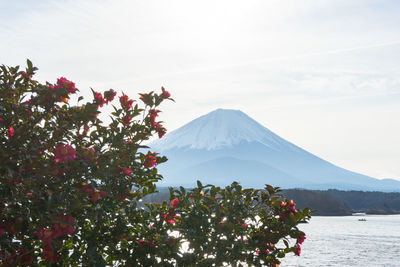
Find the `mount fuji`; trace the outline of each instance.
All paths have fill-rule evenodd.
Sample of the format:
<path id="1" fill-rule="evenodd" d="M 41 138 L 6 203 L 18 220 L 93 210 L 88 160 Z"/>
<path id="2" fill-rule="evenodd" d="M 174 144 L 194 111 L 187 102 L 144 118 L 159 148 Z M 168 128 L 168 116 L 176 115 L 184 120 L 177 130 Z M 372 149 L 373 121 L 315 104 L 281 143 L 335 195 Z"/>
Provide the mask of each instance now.
<path id="1" fill-rule="evenodd" d="M 239 110 L 233 110 L 217 109 L 188 123 L 180 128 L 168 134 L 163 138 L 152 142 L 148 145 L 151 149 L 168 158 L 167 162 L 159 166 L 159 171 L 165 177 L 158 185 L 163 186 L 176 186 L 181 185 L 187 187 L 195 186 L 197 180 L 201 180 L 203 184 L 209 183 L 220 186 L 225 186 L 234 181 L 238 181 L 245 187 L 263 188 L 265 184 L 287 188 L 324 189 L 358 190 L 373 191 L 400 191 L 400 181 L 389 179 L 381 180 L 343 169 L 320 158 L 289 142 L 275 134 Z"/>

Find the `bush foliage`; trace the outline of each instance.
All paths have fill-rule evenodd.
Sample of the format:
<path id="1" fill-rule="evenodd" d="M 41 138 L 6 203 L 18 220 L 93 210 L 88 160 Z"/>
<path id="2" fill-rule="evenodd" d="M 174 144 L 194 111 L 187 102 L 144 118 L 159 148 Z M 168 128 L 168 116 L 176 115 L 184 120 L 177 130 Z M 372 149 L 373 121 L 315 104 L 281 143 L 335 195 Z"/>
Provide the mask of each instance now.
<path id="1" fill-rule="evenodd" d="M 198 183 L 198 187 L 191 189 L 171 189 L 169 202 L 157 203 L 146 203 L 146 208 L 138 208 L 138 203 L 147 195 L 156 192 L 155 183 L 163 178 L 157 171 L 157 165 L 168 160 L 141 144 L 155 134 L 161 139 L 167 131 L 157 119 L 159 111 L 158 107 L 164 100 L 171 100 L 169 92 L 163 88 L 159 93 L 153 92 L 141 94 L 139 100 L 134 100 L 111 89 L 102 93 L 93 91 L 93 99 L 83 104 L 83 97 L 76 97 L 76 103 L 72 105 L 70 97 L 79 92 L 74 83 L 63 77 L 52 83 L 43 84 L 33 79 L 36 69 L 28 59 L 26 69 L 22 71 L 19 67 L 0 66 L 0 264 L 6 266 L 214 266 L 249 264 L 247 265 L 275 265 L 288 253 L 300 254 L 300 246 L 306 235 L 297 228 L 298 224 L 306 222 L 311 218 L 309 209 L 296 210 L 294 202 L 282 198 L 278 193 L 278 189 L 267 185 L 265 190 L 244 189 L 237 183 L 221 188 Z M 113 109 L 108 123 L 101 121 L 99 115 L 104 105 L 112 105 Z"/>

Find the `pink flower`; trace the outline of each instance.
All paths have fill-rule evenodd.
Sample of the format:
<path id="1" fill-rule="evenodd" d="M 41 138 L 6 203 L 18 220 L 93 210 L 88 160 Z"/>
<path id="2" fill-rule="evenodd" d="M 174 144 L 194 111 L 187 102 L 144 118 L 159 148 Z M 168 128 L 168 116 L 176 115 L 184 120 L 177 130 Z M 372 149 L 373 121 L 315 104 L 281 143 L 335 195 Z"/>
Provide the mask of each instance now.
<path id="1" fill-rule="evenodd" d="M 98 92 L 94 92 L 94 103 L 98 106 L 103 107 L 103 106 L 105 102 L 105 100 L 103 98 L 102 94 Z"/>
<path id="2" fill-rule="evenodd" d="M 54 86 L 51 87 L 54 89 L 59 89 L 64 88 L 66 90 L 71 94 L 76 92 L 75 83 L 72 82 L 63 77 L 57 79 L 57 84 Z"/>
<path id="3" fill-rule="evenodd" d="M 34 260 L 34 257 L 30 254 L 28 254 L 25 248 L 22 248 L 18 250 L 19 263 L 23 266 L 26 266 L 32 264 Z"/>
<path id="4" fill-rule="evenodd" d="M 295 252 L 294 252 L 296 256 L 300 256 L 301 252 L 301 246 L 298 244 L 297 243 L 294 247 L 296 248 Z"/>
<path id="5" fill-rule="evenodd" d="M 171 224 L 175 224 L 175 218 L 179 218 L 180 217 L 176 216 L 175 212 L 172 210 L 170 210 L 170 211 L 164 214 L 163 217 L 164 221 Z"/>
<path id="6" fill-rule="evenodd" d="M 297 238 L 297 243 L 300 244 L 301 244 L 305 241 L 306 237 L 304 235 Z"/>
<path id="7" fill-rule="evenodd" d="M 62 216 L 57 216 L 56 219 L 60 222 L 58 222 L 53 225 L 54 231 L 53 237 L 55 238 L 66 235 L 70 235 L 74 233 L 75 232 L 75 228 L 71 226 L 74 224 L 75 220 L 72 216 L 64 215 Z"/>
<path id="8" fill-rule="evenodd" d="M 130 168 L 124 166 L 122 167 L 121 168 L 122 172 L 127 175 L 131 175 L 133 172 L 134 171 Z"/>
<path id="9" fill-rule="evenodd" d="M 128 127 L 132 118 L 132 116 L 128 115 L 126 115 L 121 118 L 123 122 L 125 127 Z"/>
<path id="10" fill-rule="evenodd" d="M 8 137 L 11 138 L 14 136 L 14 130 L 13 126 L 10 126 L 8 130 Z"/>
<path id="11" fill-rule="evenodd" d="M 179 198 L 178 200 L 177 198 L 173 200 L 172 203 L 172 207 L 175 209 L 179 207 Z"/>
<path id="12" fill-rule="evenodd" d="M 288 204 L 286 202 L 282 202 L 280 205 L 282 207 L 284 207 Z"/>
<path id="13" fill-rule="evenodd" d="M 163 90 L 161 94 L 161 97 L 165 99 L 169 98 L 171 95 L 168 91 Z M 163 87 L 162 89 L 164 89 Z"/>
<path id="14" fill-rule="evenodd" d="M 151 153 L 148 155 L 147 156 L 144 162 L 144 164 L 143 162 L 145 168 L 150 168 L 156 165 L 157 161 L 156 153 Z"/>
<path id="15" fill-rule="evenodd" d="M 49 244 L 51 243 L 54 237 L 54 232 L 52 230 L 45 228 L 40 228 L 39 231 L 38 236 L 44 243 Z"/>
<path id="16" fill-rule="evenodd" d="M 112 101 L 113 101 L 114 98 L 117 93 L 118 92 L 116 92 L 112 89 L 109 90 L 104 92 L 105 103 L 107 104 Z"/>
<path id="17" fill-rule="evenodd" d="M 156 117 L 158 117 L 158 113 L 161 111 L 158 110 L 150 109 L 149 112 L 151 125 L 155 127 L 156 126 L 156 122 L 155 121 Z"/>
<path id="18" fill-rule="evenodd" d="M 157 128 L 157 132 L 160 139 L 161 138 L 166 134 L 166 129 L 164 128 Z"/>
<path id="19" fill-rule="evenodd" d="M 76 152 L 73 147 L 69 145 L 64 145 L 60 144 L 55 148 L 54 153 L 56 160 L 56 162 L 65 162 L 73 160 L 76 156 Z"/>
<path id="20" fill-rule="evenodd" d="M 130 98 L 126 95 L 124 94 L 119 98 L 121 106 L 125 109 L 130 109 L 132 106 L 133 100 L 129 99 Z"/>
<path id="21" fill-rule="evenodd" d="M 46 245 L 43 249 L 43 257 L 47 260 L 53 263 L 57 262 L 59 258 L 60 255 L 57 252 L 53 251 L 53 249 L 51 245 Z"/>

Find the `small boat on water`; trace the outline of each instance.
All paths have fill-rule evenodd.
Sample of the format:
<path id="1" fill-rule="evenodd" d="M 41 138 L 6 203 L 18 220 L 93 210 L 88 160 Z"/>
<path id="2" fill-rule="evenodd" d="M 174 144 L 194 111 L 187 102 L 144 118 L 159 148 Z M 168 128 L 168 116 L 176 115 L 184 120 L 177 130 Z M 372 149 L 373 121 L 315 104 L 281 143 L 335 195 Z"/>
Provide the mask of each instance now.
<path id="1" fill-rule="evenodd" d="M 366 221 L 366 219 L 364 218 L 360 218 L 362 219 L 358 219 L 358 221 Z"/>
<path id="2" fill-rule="evenodd" d="M 365 213 L 360 212 L 356 213 L 352 213 L 353 216 L 364 216 L 367 214 Z"/>

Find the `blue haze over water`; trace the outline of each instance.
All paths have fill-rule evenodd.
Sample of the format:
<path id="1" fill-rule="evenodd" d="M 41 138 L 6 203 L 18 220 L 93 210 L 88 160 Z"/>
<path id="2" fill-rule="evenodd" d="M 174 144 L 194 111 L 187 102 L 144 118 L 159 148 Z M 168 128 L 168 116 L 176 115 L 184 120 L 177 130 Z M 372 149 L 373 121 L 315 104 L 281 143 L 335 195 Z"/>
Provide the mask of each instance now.
<path id="1" fill-rule="evenodd" d="M 311 222 L 307 224 L 300 225 L 300 229 L 306 233 L 307 238 L 302 247 L 302 254 L 300 257 L 290 256 L 283 259 L 281 266 L 369 266 L 400 266 L 400 215 L 368 215 L 365 216 L 312 217 Z M 365 218 L 367 221 L 357 221 L 361 218 Z"/>

